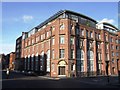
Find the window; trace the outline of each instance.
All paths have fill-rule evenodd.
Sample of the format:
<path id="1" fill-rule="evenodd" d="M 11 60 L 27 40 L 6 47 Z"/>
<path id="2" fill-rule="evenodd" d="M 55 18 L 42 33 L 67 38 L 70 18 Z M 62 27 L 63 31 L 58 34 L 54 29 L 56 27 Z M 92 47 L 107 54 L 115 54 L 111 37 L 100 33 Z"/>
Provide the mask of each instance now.
<path id="1" fill-rule="evenodd" d="M 76 27 L 76 34 L 79 34 L 79 29 L 80 28 Z"/>
<path id="2" fill-rule="evenodd" d="M 113 38 L 111 36 L 110 42 L 113 42 Z"/>
<path id="3" fill-rule="evenodd" d="M 84 59 L 84 52 L 85 51 L 81 50 L 81 59 Z"/>
<path id="4" fill-rule="evenodd" d="M 94 61 L 92 60 L 90 60 L 90 71 L 94 71 Z"/>
<path id="5" fill-rule="evenodd" d="M 108 49 L 108 44 L 106 44 L 106 49 Z"/>
<path id="6" fill-rule="evenodd" d="M 119 56 L 119 54 L 120 53 L 116 52 L 116 56 Z"/>
<path id="7" fill-rule="evenodd" d="M 95 38 L 98 39 L 98 35 L 95 31 Z"/>
<path id="8" fill-rule="evenodd" d="M 90 34 L 90 38 L 93 38 L 93 34 L 91 30 Z"/>
<path id="9" fill-rule="evenodd" d="M 60 49 L 60 58 L 64 58 L 65 52 L 65 50 L 64 49 Z"/>
<path id="10" fill-rule="evenodd" d="M 48 31 L 46 36 L 49 37 L 49 33 Z"/>
<path id="11" fill-rule="evenodd" d="M 35 69 L 37 72 L 38 68 L 38 54 L 36 54 L 35 61 Z"/>
<path id="12" fill-rule="evenodd" d="M 60 44 L 64 44 L 64 36 L 62 34 L 60 37 Z"/>
<path id="13" fill-rule="evenodd" d="M 88 37 L 88 30 L 86 30 L 86 37 Z"/>
<path id="14" fill-rule="evenodd" d="M 36 37 L 36 42 L 40 41 L 39 40 L 39 36 Z"/>
<path id="15" fill-rule="evenodd" d="M 52 37 L 52 45 L 55 45 L 55 39 L 56 38 Z"/>
<path id="16" fill-rule="evenodd" d="M 101 60 L 101 53 L 98 53 L 98 60 Z"/>
<path id="17" fill-rule="evenodd" d="M 116 43 L 118 44 L 118 39 L 116 39 Z"/>
<path id="18" fill-rule="evenodd" d="M 63 30 L 64 28 L 65 27 L 63 23 L 60 25 L 60 30 Z"/>
<path id="19" fill-rule="evenodd" d="M 34 63 L 34 55 L 32 53 L 31 62 L 31 70 L 33 70 L 34 65 L 33 61 Z"/>
<path id="20" fill-rule="evenodd" d="M 119 50 L 119 46 L 116 46 L 116 50 Z"/>
<path id="21" fill-rule="evenodd" d="M 98 39 L 102 39 L 100 37 L 100 32 L 98 35 Z"/>
<path id="22" fill-rule="evenodd" d="M 30 68 L 30 56 L 28 56 L 28 71 Z"/>
<path id="23" fill-rule="evenodd" d="M 111 49 L 114 49 L 114 47 L 115 46 L 111 45 Z"/>
<path id="24" fill-rule="evenodd" d="M 43 40 L 43 33 L 41 36 L 41 40 Z"/>
<path id="25" fill-rule="evenodd" d="M 84 36 L 84 30 L 81 30 L 82 36 Z"/>
<path id="26" fill-rule="evenodd" d="M 51 28 L 53 33 L 55 31 L 55 27 L 53 26 Z"/>
<path id="27" fill-rule="evenodd" d="M 34 39 L 32 39 L 32 44 L 34 44 Z"/>
<path id="28" fill-rule="evenodd" d="M 84 72 L 84 60 L 81 60 L 81 64 L 80 62 L 81 66 L 81 72 Z"/>
<path id="29" fill-rule="evenodd" d="M 28 45 L 30 45 L 30 39 L 28 42 Z"/>
<path id="30" fill-rule="evenodd" d="M 93 51 L 89 50 L 88 51 L 88 59 L 93 59 Z"/>
<path id="31" fill-rule="evenodd" d="M 76 58 L 74 56 L 74 49 L 71 49 L 71 59 L 72 59 Z"/>
<path id="32" fill-rule="evenodd" d="M 48 50 L 46 54 L 47 54 L 47 60 L 46 58 L 47 62 L 47 72 L 50 72 L 50 50 Z"/>
<path id="33" fill-rule="evenodd" d="M 106 33 L 105 36 L 105 40 L 108 41 L 108 38 Z"/>
<path id="34" fill-rule="evenodd" d="M 84 40 L 82 39 L 80 39 L 80 46 L 83 46 L 84 44 Z"/>
<path id="35" fill-rule="evenodd" d="M 112 58 L 112 63 L 114 63 L 114 58 Z"/>
<path id="36" fill-rule="evenodd" d="M 112 52 L 112 56 L 114 56 L 114 52 Z"/>
<path id="37" fill-rule="evenodd" d="M 70 41 L 72 41 L 69 43 L 74 44 L 74 37 L 71 37 Z"/>
<path id="38" fill-rule="evenodd" d="M 54 48 L 52 51 L 52 59 L 56 58 L 55 57 L 54 52 Z"/>

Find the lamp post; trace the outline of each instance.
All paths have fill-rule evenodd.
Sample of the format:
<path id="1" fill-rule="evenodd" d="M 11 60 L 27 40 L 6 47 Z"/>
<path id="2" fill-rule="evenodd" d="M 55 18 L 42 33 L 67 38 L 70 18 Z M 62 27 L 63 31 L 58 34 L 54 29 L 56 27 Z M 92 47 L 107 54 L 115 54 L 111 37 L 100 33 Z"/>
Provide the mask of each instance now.
<path id="1" fill-rule="evenodd" d="M 109 84 L 109 78 L 108 71 L 109 61 L 106 61 L 106 69 L 107 81 Z"/>

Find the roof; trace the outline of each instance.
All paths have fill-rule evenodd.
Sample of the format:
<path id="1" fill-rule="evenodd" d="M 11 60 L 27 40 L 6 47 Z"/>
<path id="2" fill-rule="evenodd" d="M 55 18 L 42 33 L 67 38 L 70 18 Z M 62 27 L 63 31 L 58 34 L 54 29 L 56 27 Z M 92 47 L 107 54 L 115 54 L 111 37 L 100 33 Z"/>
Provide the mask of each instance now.
<path id="1" fill-rule="evenodd" d="M 65 13 L 69 13 L 83 17 L 92 21 L 96 23 L 97 23 L 96 20 L 93 19 L 89 17 L 79 13 L 68 10 L 61 10 L 59 11 L 55 14 L 42 23 L 40 24 L 36 27 L 34 28 L 38 28 L 38 29 L 45 25 L 51 21 L 55 19 L 61 15 Z"/>
<path id="2" fill-rule="evenodd" d="M 120 30 L 118 28 L 111 24 L 106 22 L 103 22 L 104 25 L 108 25 L 116 29 L 116 30 Z"/>

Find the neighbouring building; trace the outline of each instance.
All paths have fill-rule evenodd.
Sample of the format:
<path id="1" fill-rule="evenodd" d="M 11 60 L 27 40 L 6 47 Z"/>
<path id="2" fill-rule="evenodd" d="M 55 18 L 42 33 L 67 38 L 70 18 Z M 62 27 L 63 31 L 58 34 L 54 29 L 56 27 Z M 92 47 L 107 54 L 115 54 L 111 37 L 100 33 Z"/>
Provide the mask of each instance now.
<path id="1" fill-rule="evenodd" d="M 10 54 L 10 58 L 9 61 L 10 59 L 9 64 L 9 68 L 10 70 L 14 70 L 15 66 L 15 52 L 11 52 Z"/>
<path id="2" fill-rule="evenodd" d="M 3 70 L 6 70 L 6 68 L 9 68 L 9 59 L 10 55 L 9 54 L 5 55 L 6 54 L 0 54 L 0 66 L 1 64 L 0 68 Z"/>
<path id="3" fill-rule="evenodd" d="M 116 75 L 118 74 L 118 70 L 120 66 L 119 60 L 120 58 L 120 31 L 114 26 L 110 24 L 106 23 L 98 23 L 93 19 L 89 17 L 72 11 L 66 10 L 61 10 L 48 19 L 44 22 L 27 32 L 23 32 L 22 35 L 22 46 L 21 57 L 24 63 L 23 62 L 24 69 L 22 70 L 29 71 L 33 71 L 39 73 L 49 74 L 52 77 L 61 77 L 63 76 L 68 77 L 72 77 L 73 75 L 82 77 L 80 76 L 102 75 L 106 75 L 107 70 L 106 67 L 108 64 L 108 74 L 111 75 L 113 74 Z"/>
<path id="4" fill-rule="evenodd" d="M 17 38 L 16 41 L 15 55 L 15 70 L 21 70 L 19 71 L 23 70 L 23 63 L 21 58 L 21 54 L 22 42 L 22 36 L 21 36 Z"/>

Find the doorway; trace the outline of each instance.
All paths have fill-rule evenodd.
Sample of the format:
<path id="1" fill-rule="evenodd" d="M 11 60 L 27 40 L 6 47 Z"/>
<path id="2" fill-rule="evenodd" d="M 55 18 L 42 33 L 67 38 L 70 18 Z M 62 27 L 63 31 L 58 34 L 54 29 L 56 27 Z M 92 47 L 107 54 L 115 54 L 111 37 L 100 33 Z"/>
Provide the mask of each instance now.
<path id="1" fill-rule="evenodd" d="M 59 70 L 58 68 L 59 72 L 58 70 L 58 75 L 65 75 L 65 66 L 59 66 Z"/>

